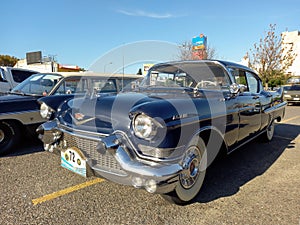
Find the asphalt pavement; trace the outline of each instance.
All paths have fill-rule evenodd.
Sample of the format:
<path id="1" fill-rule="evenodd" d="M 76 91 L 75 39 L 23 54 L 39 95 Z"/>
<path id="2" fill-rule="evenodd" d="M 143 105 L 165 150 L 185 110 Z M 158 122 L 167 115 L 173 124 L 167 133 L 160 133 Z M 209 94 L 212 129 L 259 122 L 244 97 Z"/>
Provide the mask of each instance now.
<path id="1" fill-rule="evenodd" d="M 194 202 L 186 206 L 179 206 L 168 203 L 158 195 L 150 194 L 143 190 L 117 184 L 93 177 L 87 179 L 72 173 L 60 166 L 59 156 L 42 150 L 42 146 L 38 141 L 26 140 L 11 154 L 0 158 L 0 204 L 0 224 L 74 224 L 206 224 L 279 224 L 300 225 L 300 106 L 288 106 L 285 119 L 276 126 L 274 139 L 269 143 L 262 143 L 258 141 L 253 141 L 227 157 L 214 164 L 208 171 L 203 187 Z"/>

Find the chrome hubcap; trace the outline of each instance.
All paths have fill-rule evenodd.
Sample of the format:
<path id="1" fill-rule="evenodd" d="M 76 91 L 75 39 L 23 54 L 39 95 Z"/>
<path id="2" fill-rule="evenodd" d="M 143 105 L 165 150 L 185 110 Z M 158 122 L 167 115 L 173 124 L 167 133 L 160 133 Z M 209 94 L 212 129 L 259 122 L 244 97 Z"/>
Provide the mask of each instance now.
<path id="1" fill-rule="evenodd" d="M 5 135 L 3 131 L 4 130 L 0 130 L 0 142 L 2 142 L 4 140 L 5 136 Z"/>
<path id="2" fill-rule="evenodd" d="M 193 146 L 187 151 L 186 156 L 183 162 L 183 170 L 181 174 L 180 175 L 180 181 L 183 187 L 187 189 L 192 187 L 195 183 L 199 175 L 200 171 L 200 165 L 201 157 L 200 150 L 195 146 Z"/>

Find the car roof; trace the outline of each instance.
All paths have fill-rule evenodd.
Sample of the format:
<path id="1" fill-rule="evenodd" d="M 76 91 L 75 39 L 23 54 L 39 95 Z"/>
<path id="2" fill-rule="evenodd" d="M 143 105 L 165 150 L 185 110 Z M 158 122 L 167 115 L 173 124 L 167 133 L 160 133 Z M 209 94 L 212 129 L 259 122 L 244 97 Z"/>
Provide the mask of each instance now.
<path id="1" fill-rule="evenodd" d="M 177 61 L 173 61 L 162 63 L 160 63 L 153 66 L 155 67 L 161 65 L 167 64 L 174 65 L 183 64 L 187 64 L 192 63 L 190 64 L 203 63 L 212 63 L 221 64 L 226 67 L 236 67 L 242 69 L 248 70 L 253 72 L 256 73 L 253 70 L 246 66 L 233 62 L 220 60 L 212 59 L 208 59 L 206 60 L 191 60 Z"/>
<path id="2" fill-rule="evenodd" d="M 0 68 L 14 70 L 26 71 L 31 72 L 40 73 L 37 71 L 32 69 L 22 68 L 15 67 L 9 66 L 0 66 Z"/>
<path id="3" fill-rule="evenodd" d="M 67 77 L 84 77 L 82 76 L 90 77 L 94 77 L 117 78 L 136 78 L 136 79 L 144 77 L 142 75 L 128 74 L 104 73 L 99 73 L 87 71 L 85 72 L 58 72 L 40 73 L 43 74 L 54 74 L 61 75 L 66 78 Z"/>

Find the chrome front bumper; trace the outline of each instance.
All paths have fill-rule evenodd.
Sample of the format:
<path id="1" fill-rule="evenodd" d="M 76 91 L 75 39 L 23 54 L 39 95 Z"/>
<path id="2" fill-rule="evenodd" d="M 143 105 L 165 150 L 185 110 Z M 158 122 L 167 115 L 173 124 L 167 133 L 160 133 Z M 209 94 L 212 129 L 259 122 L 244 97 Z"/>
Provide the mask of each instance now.
<path id="1" fill-rule="evenodd" d="M 114 182 L 127 185 L 131 185 L 137 188 L 144 188 L 151 193 L 168 193 L 175 189 L 178 182 L 179 175 L 183 169 L 179 162 L 166 162 L 162 161 L 158 162 L 146 160 L 140 158 L 121 141 L 119 137 L 115 134 L 108 136 L 94 136 L 84 135 L 76 133 L 71 130 L 66 130 L 59 127 L 56 121 L 50 121 L 41 125 L 37 130 L 40 139 L 44 142 L 45 150 L 62 150 L 62 143 L 58 143 L 63 140 L 63 136 L 70 136 L 94 142 L 92 149 L 82 149 L 87 147 L 80 147 L 87 159 L 87 163 L 93 171 L 96 176 L 100 176 Z M 117 171 L 107 167 L 102 167 L 92 162 L 102 157 L 108 157 L 110 155 L 121 170 Z M 93 155 L 96 159 L 90 158 L 89 155 Z"/>

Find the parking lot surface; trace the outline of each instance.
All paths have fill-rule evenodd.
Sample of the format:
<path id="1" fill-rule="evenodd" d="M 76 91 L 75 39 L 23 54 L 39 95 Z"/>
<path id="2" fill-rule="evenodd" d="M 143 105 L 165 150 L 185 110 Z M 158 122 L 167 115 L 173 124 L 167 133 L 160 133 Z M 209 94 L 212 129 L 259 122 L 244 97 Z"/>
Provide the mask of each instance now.
<path id="1" fill-rule="evenodd" d="M 58 155 L 43 151 L 40 143 L 32 140 L 25 141 L 12 153 L 0 159 L 1 182 L 0 209 L 0 224 L 290 224 L 300 225 L 300 219 L 300 106 L 287 106 L 285 120 L 276 125 L 274 139 L 269 143 L 262 143 L 258 141 L 253 141 L 227 157 L 218 161 L 208 170 L 205 182 L 198 196 L 194 202 L 185 206 L 179 206 L 170 204 L 157 195 L 150 194 L 145 191 L 117 184 L 94 177 L 84 178 L 60 167 L 60 159 Z"/>

